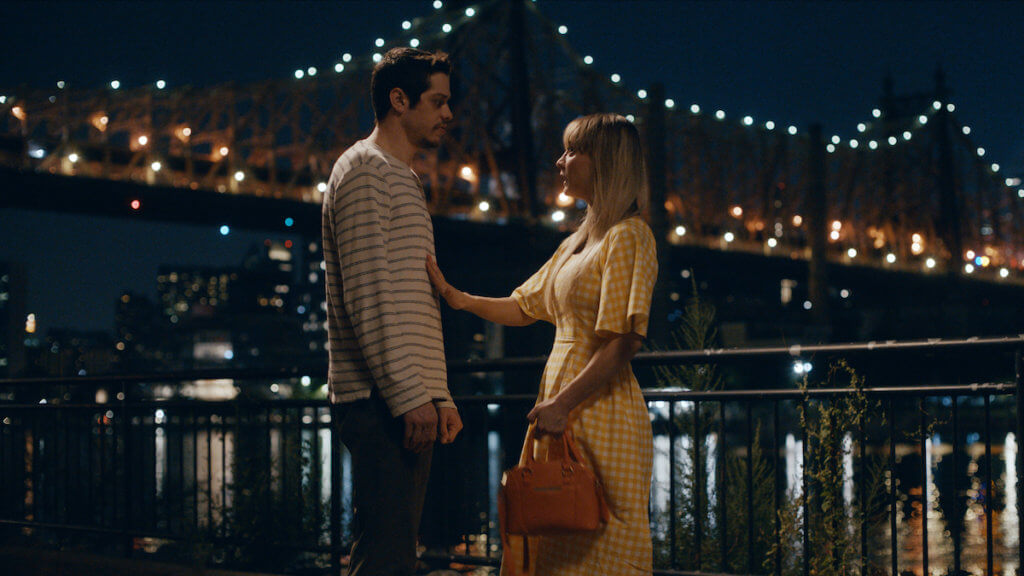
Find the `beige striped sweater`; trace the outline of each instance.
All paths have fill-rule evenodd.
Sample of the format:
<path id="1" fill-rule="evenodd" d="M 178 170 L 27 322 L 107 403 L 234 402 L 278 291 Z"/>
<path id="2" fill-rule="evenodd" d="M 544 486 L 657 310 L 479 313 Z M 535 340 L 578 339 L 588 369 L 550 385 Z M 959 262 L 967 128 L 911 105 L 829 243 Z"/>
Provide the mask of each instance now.
<path id="1" fill-rule="evenodd" d="M 369 397 L 375 387 L 396 417 L 430 401 L 454 407 L 447 384 L 439 306 L 425 270 L 425 255 L 434 253 L 433 229 L 420 180 L 408 165 L 367 140 L 360 140 L 339 157 L 334 166 L 323 202 L 322 224 L 328 315 L 330 400 L 339 404 Z"/>

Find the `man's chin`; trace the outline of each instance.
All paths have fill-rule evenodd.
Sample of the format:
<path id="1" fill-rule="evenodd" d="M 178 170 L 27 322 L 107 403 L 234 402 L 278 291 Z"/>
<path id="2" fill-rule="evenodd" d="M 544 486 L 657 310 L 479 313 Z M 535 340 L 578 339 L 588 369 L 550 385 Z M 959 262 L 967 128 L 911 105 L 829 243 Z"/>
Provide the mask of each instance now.
<path id="1" fill-rule="evenodd" d="M 438 149 L 441 145 L 441 138 L 436 139 L 422 138 L 418 146 L 422 149 Z"/>

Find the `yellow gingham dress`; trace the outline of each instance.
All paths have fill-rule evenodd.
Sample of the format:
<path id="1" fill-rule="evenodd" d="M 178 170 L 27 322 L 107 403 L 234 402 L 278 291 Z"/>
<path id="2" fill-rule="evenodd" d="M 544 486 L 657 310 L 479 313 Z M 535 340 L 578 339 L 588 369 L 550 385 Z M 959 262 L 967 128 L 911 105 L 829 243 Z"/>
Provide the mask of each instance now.
<path id="1" fill-rule="evenodd" d="M 606 387 L 601 388 L 570 414 L 570 428 L 587 464 L 591 466 L 603 484 L 611 514 L 608 525 L 596 532 L 530 538 L 530 575 L 540 576 L 649 575 L 652 570 L 652 547 L 648 516 L 648 507 L 652 469 L 653 438 L 647 407 L 632 369 L 627 365 Z M 556 338 L 542 377 L 540 399 L 550 398 L 582 372 L 603 339 L 633 332 L 646 337 L 652 293 L 657 274 L 655 240 L 649 227 L 637 216 L 618 223 L 607 232 L 574 286 L 575 255 L 553 278 L 551 272 L 565 245 L 536 273 L 511 294 L 527 316 L 556 324 Z M 513 536 L 508 556 L 502 561 L 502 576 L 522 574 L 522 538 Z M 547 283 L 555 282 L 555 310 L 547 310 L 544 296 Z M 538 442 L 536 458 L 546 458 L 546 443 Z"/>

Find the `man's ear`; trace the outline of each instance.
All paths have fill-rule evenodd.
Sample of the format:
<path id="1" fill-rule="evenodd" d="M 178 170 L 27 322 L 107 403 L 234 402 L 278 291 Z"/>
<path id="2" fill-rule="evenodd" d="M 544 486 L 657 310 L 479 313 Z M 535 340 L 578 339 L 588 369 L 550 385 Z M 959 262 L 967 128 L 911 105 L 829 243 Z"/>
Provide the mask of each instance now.
<path id="1" fill-rule="evenodd" d="M 395 110 L 395 112 L 400 114 L 405 112 L 408 108 L 409 100 L 407 96 L 401 88 L 395 87 L 390 91 L 389 95 L 391 107 Z"/>

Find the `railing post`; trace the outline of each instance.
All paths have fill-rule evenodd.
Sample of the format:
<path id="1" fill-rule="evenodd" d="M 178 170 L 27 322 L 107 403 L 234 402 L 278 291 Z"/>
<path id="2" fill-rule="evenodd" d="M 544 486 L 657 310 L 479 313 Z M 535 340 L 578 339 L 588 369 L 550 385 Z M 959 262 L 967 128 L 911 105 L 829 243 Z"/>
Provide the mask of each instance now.
<path id="1" fill-rule="evenodd" d="M 337 420 L 338 411 L 332 406 L 330 411 L 331 415 L 331 433 L 330 437 L 331 447 L 331 487 L 330 550 L 332 574 L 341 574 L 341 493 L 342 489 L 341 468 L 341 453 L 340 424 Z"/>
<path id="2" fill-rule="evenodd" d="M 895 421 L 894 402 L 891 397 L 887 404 L 887 412 L 889 423 L 889 457 L 888 461 L 890 518 L 890 543 L 891 565 L 891 576 L 898 576 L 897 509 L 896 468 L 896 455 L 895 442 L 896 436 Z"/>
<path id="3" fill-rule="evenodd" d="M 992 529 L 993 531 L 992 502 L 993 490 L 992 461 L 991 399 L 990 394 L 985 394 L 984 399 L 985 454 L 985 496 L 984 505 L 986 524 L 986 575 L 993 575 L 994 557 Z"/>
<path id="4" fill-rule="evenodd" d="M 695 529 L 695 570 L 699 572 L 702 568 L 703 530 L 703 520 L 702 507 L 705 485 L 702 481 L 701 452 L 701 434 L 703 430 L 700 421 L 700 401 L 696 400 L 694 404 L 694 432 L 693 437 L 694 455 L 693 459 L 694 481 L 694 512 L 693 516 Z"/>
<path id="5" fill-rule="evenodd" d="M 134 528 L 133 513 L 132 487 L 133 483 L 131 456 L 131 418 L 127 406 L 127 383 L 121 382 L 119 398 L 121 407 L 121 426 L 123 442 L 123 496 L 125 500 L 123 528 L 125 544 L 125 557 L 131 558 L 133 553 L 133 538 L 132 529 Z"/>
<path id="6" fill-rule="evenodd" d="M 753 476 L 754 458 L 753 460 L 754 444 L 754 439 L 752 409 L 752 403 L 748 400 L 746 404 L 747 448 L 747 472 L 746 476 L 747 488 L 747 556 L 747 568 L 748 574 L 755 574 L 755 563 L 753 550 L 754 544 L 754 500 L 755 494 L 754 489 Z"/>
<path id="7" fill-rule="evenodd" d="M 728 557 L 728 533 L 727 502 L 728 492 L 726 472 L 726 456 L 727 452 L 726 437 L 726 416 L 725 401 L 720 401 L 719 406 L 719 431 L 717 471 L 717 483 L 719 507 L 719 529 L 720 551 L 721 558 L 720 563 L 720 572 L 727 573 Z"/>
<path id="8" fill-rule="evenodd" d="M 953 491 L 954 519 L 951 534 L 953 538 L 954 552 L 953 564 L 954 574 L 960 574 L 961 568 L 962 546 L 962 535 L 964 523 L 964 517 L 961 508 L 961 492 L 958 479 L 959 475 L 959 461 L 960 441 L 958 397 L 952 396 L 952 426 L 953 430 L 952 447 L 952 454 L 953 470 L 957 472 L 952 475 Z"/>
<path id="9" fill-rule="evenodd" d="M 1016 393 L 1016 428 L 1015 441 L 1017 446 L 1016 463 L 1018 474 L 1024 469 L 1024 456 L 1021 449 L 1024 432 L 1024 349 L 1017 349 L 1015 353 Z M 1018 508 L 1018 575 L 1024 568 L 1024 524 L 1021 520 L 1021 510 L 1024 503 L 1024 484 L 1019 477 L 1016 486 Z"/>
<path id="10" fill-rule="evenodd" d="M 785 477 L 780 480 L 780 425 L 779 402 L 777 399 L 773 404 L 773 466 L 774 482 L 773 486 L 774 500 L 773 512 L 775 533 L 775 552 L 774 572 L 775 576 L 781 576 L 782 570 L 782 565 L 781 558 L 782 554 L 781 541 L 781 518 L 779 514 L 780 506 L 780 493 Z"/>
<path id="11" fill-rule="evenodd" d="M 924 576 L 929 576 L 929 543 L 928 539 L 929 497 L 929 489 L 928 480 L 930 469 L 930 463 L 927 456 L 929 439 L 927 435 L 927 416 L 925 403 L 926 397 L 921 397 L 918 404 L 920 421 L 919 440 L 921 452 L 922 476 L 922 498 L 921 519 L 922 571 Z M 986 491 L 986 503 L 989 495 Z"/>
<path id="12" fill-rule="evenodd" d="M 810 557 L 811 553 L 810 546 L 811 541 L 810 534 L 811 527 L 810 518 L 809 494 L 810 484 L 809 472 L 810 456 L 810 436 L 807 429 L 807 425 L 802 420 L 801 424 L 802 438 L 802 466 L 801 470 L 802 492 L 802 525 L 803 529 L 802 542 L 802 562 L 803 576 L 810 576 Z M 806 394 L 801 400 L 803 420 L 806 416 L 809 407 Z"/>
<path id="13" fill-rule="evenodd" d="M 674 418 L 675 412 L 675 402 L 670 401 L 668 419 L 669 443 L 669 517 L 670 521 L 669 542 L 670 568 L 677 569 L 676 559 L 677 537 L 677 525 L 679 513 L 677 506 L 677 475 L 676 444 L 678 439 L 677 426 Z"/>

